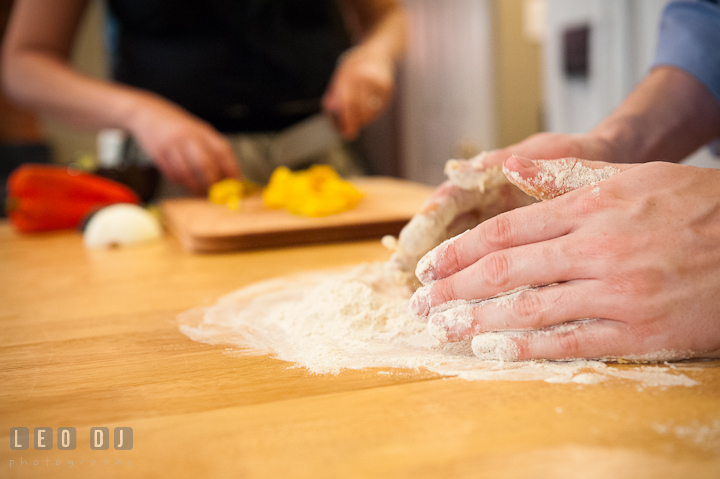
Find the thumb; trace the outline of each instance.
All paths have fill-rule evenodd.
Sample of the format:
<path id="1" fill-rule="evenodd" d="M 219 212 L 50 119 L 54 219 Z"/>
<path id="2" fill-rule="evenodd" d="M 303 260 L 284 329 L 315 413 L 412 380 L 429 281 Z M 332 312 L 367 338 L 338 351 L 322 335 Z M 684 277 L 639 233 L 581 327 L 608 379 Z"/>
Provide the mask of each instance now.
<path id="1" fill-rule="evenodd" d="M 634 164 L 619 164 L 585 160 L 574 158 L 547 159 L 533 160 L 514 155 L 505 160 L 503 171 L 509 180 L 527 194 L 541 200 L 548 200 L 588 185 L 592 185 L 635 166 Z"/>

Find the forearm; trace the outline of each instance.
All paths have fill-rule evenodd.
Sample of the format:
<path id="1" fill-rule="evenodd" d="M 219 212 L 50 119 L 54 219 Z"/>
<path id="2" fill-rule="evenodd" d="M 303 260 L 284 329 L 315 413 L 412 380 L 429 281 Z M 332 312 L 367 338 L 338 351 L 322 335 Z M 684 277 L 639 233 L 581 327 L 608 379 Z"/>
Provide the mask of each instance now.
<path id="1" fill-rule="evenodd" d="M 406 12 L 401 3 L 394 0 L 349 0 L 344 3 L 345 15 L 357 45 L 368 51 L 388 58 L 395 62 L 405 53 L 407 38 L 407 25 Z"/>
<path id="2" fill-rule="evenodd" d="M 678 162 L 703 145 L 720 136 L 720 104 L 706 87 L 688 72 L 672 67 L 659 67 L 651 72 L 621 106 L 591 131 L 590 135 L 607 143 L 613 152 L 613 162 L 634 163 L 660 160 Z"/>
<path id="3" fill-rule="evenodd" d="M 133 112 L 137 111 L 136 105 L 151 94 L 124 86 L 87 77 L 70 68 L 63 59 L 44 52 L 26 51 L 6 51 L 3 66 L 3 84 L 9 97 L 16 102 L 31 109 L 48 114 L 73 125 L 86 128 L 104 128 L 108 127 L 132 129 Z"/>
<path id="4" fill-rule="evenodd" d="M 151 94 L 119 85 L 87 77 L 73 70 L 68 61 L 77 29 L 88 0 L 16 0 L 3 44 L 2 57 L 2 84 L 11 100 L 34 110 L 51 115 L 76 126 L 94 128 L 113 127 L 132 129 L 137 105 L 145 99 L 155 98 Z"/>

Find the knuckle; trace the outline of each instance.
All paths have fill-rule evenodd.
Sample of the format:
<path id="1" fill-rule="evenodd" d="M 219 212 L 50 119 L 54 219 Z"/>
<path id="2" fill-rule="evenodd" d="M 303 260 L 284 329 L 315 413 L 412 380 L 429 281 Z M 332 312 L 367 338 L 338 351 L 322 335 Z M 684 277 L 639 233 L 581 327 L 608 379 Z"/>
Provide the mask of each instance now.
<path id="1" fill-rule="evenodd" d="M 593 260 L 601 260 L 598 264 L 599 271 L 603 274 L 611 274 L 613 271 L 618 272 L 617 268 L 625 259 L 621 249 L 627 248 L 628 243 L 627 239 L 610 232 L 598 232 L 586 238 L 581 245 L 575 245 L 571 246 L 572 250 L 577 256 Z"/>
<path id="2" fill-rule="evenodd" d="M 510 279 L 510 261 L 508 255 L 503 252 L 496 252 L 487 256 L 484 262 L 483 275 L 484 280 L 491 285 L 500 288 L 504 291 L 502 288 L 506 287 Z"/>
<path id="3" fill-rule="evenodd" d="M 604 181 L 590 186 L 590 190 L 574 197 L 571 204 L 571 207 L 576 216 L 583 218 L 589 217 L 602 211 L 619 207 L 625 207 L 622 203 L 622 199 L 618 197 L 617 193 L 612 186 L 607 185 Z"/>
<path id="4" fill-rule="evenodd" d="M 488 226 L 486 230 L 485 241 L 491 246 L 496 248 L 510 245 L 514 236 L 512 223 L 506 214 L 501 214 L 488 221 Z"/>
<path id="5" fill-rule="evenodd" d="M 667 285 L 672 282 L 657 268 L 647 267 L 633 271 L 624 271 L 609 276 L 608 286 L 612 294 L 630 297 L 637 301 L 646 301 L 651 305 L 655 305 L 660 304 L 660 300 L 667 296 L 666 291 Z"/>
<path id="6" fill-rule="evenodd" d="M 544 314 L 545 309 L 542 301 L 539 295 L 533 292 L 528 291 L 520 295 L 513 304 L 513 311 L 518 321 L 520 328 L 525 329 L 537 329 L 543 327 L 544 321 Z"/>
<path id="7" fill-rule="evenodd" d="M 606 203 L 606 196 L 601 189 L 596 193 L 592 193 L 580 195 L 577 199 L 575 205 L 577 214 L 582 217 L 586 217 L 591 215 L 602 209 Z"/>
<path id="8" fill-rule="evenodd" d="M 556 339 L 559 353 L 558 358 L 563 359 L 576 358 L 580 356 L 581 346 L 581 341 L 578 335 L 578 329 L 562 332 L 564 333 L 559 333 Z"/>

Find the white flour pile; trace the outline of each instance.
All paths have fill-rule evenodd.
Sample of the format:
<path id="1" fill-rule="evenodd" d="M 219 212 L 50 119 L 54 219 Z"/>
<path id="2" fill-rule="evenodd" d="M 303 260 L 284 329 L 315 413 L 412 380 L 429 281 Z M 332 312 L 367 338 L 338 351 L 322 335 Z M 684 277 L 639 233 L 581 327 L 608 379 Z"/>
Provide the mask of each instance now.
<path id="1" fill-rule="evenodd" d="M 223 297 L 212 307 L 188 311 L 179 317 L 181 332 L 196 341 L 212 344 L 224 344 L 242 348 L 236 354 L 267 354 L 319 374 L 336 374 L 345 369 L 384 368 L 423 368 L 444 376 L 455 376 L 468 380 L 502 380 L 525 381 L 541 380 L 554 383 L 596 384 L 612 377 L 636 381 L 639 387 L 694 386 L 697 382 L 670 367 L 662 366 L 632 366 L 617 368 L 598 361 L 545 362 L 541 361 L 511 362 L 480 360 L 473 353 L 469 342 L 441 344 L 428 333 L 426 324 L 416 321 L 407 309 L 412 292 L 405 277 L 387 263 L 377 262 L 358 266 L 348 270 L 306 274 L 276 279 L 254 284 Z"/>

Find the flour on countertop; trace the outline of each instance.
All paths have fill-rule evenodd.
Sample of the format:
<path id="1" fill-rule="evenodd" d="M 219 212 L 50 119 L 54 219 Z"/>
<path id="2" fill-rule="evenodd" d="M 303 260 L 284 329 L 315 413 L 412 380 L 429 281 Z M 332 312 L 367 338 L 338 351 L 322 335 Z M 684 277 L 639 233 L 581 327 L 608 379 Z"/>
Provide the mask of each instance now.
<path id="1" fill-rule="evenodd" d="M 679 439 L 688 441 L 707 450 L 720 451 L 720 419 L 714 419 L 708 423 L 702 424 L 697 419 L 688 424 L 676 424 L 672 421 L 665 423 L 658 423 L 651 425 L 655 432 L 662 435 L 671 434 Z"/>
<path id="2" fill-rule="evenodd" d="M 260 282 L 224 296 L 214 306 L 187 311 L 179 317 L 180 331 L 192 339 L 203 343 L 230 345 L 240 348 L 231 355 L 267 354 L 319 374 L 336 374 L 345 369 L 385 368 L 412 369 L 425 369 L 443 376 L 475 380 L 545 381 L 552 383 L 596 384 L 614 377 L 638 382 L 641 387 L 672 386 L 693 386 L 698 383 L 677 370 L 663 366 L 612 366 L 600 361 L 521 361 L 481 360 L 473 352 L 471 342 L 441 343 L 430 335 L 425 323 L 418 322 L 407 308 L 413 291 L 406 276 L 388 263 L 379 262 L 360 265 L 350 269 L 304 274 Z"/>

